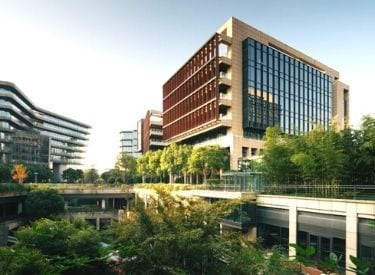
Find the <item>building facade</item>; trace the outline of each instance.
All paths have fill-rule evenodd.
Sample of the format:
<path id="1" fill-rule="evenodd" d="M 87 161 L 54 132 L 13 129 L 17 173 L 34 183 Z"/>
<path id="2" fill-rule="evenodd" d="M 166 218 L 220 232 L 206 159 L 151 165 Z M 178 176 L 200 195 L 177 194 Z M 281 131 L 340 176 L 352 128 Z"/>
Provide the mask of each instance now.
<path id="1" fill-rule="evenodd" d="M 44 164 L 53 169 L 56 181 L 60 179 L 62 171 L 66 169 L 68 165 L 79 165 L 84 156 L 86 144 L 88 138 L 90 126 L 63 116 L 54 113 L 40 108 L 33 104 L 19 88 L 15 84 L 8 82 L 0 81 L 0 162 L 10 164 L 22 162 L 23 163 Z"/>
<path id="2" fill-rule="evenodd" d="M 121 131 L 120 134 L 121 138 L 120 143 L 120 148 L 122 153 L 125 153 L 131 156 L 136 157 L 140 156 L 141 154 L 140 150 L 138 148 L 138 131 L 136 130 L 133 130 L 129 131 Z"/>
<path id="3" fill-rule="evenodd" d="M 163 131 L 164 139 L 168 144 L 173 142 L 205 145 L 218 144 L 231 152 L 231 169 L 237 169 L 238 163 L 243 160 L 259 154 L 262 147 L 264 134 L 267 127 L 279 125 L 285 134 L 302 134 L 313 129 L 317 125 L 327 128 L 332 123 L 341 130 L 349 124 L 349 87 L 339 80 L 339 72 L 235 18 L 231 18 L 166 82 L 163 86 Z"/>
<path id="4" fill-rule="evenodd" d="M 163 123 L 163 116 L 161 111 L 153 110 L 147 110 L 145 117 L 142 121 L 142 153 L 144 154 L 149 151 L 153 151 L 165 148 L 165 144 L 163 141 L 163 131 L 162 127 Z"/>

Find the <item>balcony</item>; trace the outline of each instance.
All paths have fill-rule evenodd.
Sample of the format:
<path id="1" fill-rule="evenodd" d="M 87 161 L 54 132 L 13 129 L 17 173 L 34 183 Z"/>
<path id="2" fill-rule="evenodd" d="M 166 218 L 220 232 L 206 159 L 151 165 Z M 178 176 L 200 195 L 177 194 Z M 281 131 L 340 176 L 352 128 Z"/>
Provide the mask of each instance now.
<path id="1" fill-rule="evenodd" d="M 220 73 L 219 78 L 219 92 L 224 93 L 228 92 L 227 91 L 231 86 L 231 80 L 228 76 L 228 74 L 222 73 Z"/>
<path id="2" fill-rule="evenodd" d="M 161 137 L 163 136 L 163 134 L 162 130 L 156 129 L 152 129 L 154 128 L 150 129 L 150 136 L 154 136 Z"/>
<path id="3" fill-rule="evenodd" d="M 231 96 L 222 94 L 220 94 L 219 101 L 219 108 L 223 109 L 230 108 L 231 106 L 232 100 Z"/>
<path id="4" fill-rule="evenodd" d="M 219 59 L 219 71 L 224 72 L 222 71 L 227 71 L 230 66 L 232 65 L 232 62 L 230 58 L 226 56 L 220 56 Z"/>
<path id="5" fill-rule="evenodd" d="M 232 43 L 232 38 L 224 34 L 219 34 L 218 41 L 219 39 L 219 43 L 228 44 L 226 45 L 231 45 Z"/>
<path id="6" fill-rule="evenodd" d="M 150 146 L 166 146 L 165 142 L 161 141 L 163 140 L 150 139 Z"/>

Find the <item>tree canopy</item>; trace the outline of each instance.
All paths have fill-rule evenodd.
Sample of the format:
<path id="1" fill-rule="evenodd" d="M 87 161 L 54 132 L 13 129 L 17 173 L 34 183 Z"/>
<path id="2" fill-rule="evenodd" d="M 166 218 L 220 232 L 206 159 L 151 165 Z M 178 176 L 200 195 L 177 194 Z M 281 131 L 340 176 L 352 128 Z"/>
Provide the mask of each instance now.
<path id="1" fill-rule="evenodd" d="M 72 183 L 76 182 L 82 179 L 83 179 L 84 175 L 83 171 L 81 169 L 77 169 L 69 168 L 65 170 L 64 170 L 62 174 L 62 178 L 67 181 L 67 182 Z"/>
<path id="2" fill-rule="evenodd" d="M 164 191 L 159 189 L 156 197 L 149 202 L 146 209 L 143 203 L 136 205 L 134 213 L 122 222 L 113 225 L 107 232 L 105 236 L 106 240 L 112 244 L 112 249 L 119 252 L 120 257 L 124 259 L 122 267 L 125 273 L 137 274 L 279 274 L 275 271 L 288 270 L 289 274 L 293 274 L 294 269 L 283 265 L 281 256 L 271 264 L 269 259 L 263 251 L 241 237 L 240 233 L 231 233 L 221 234 L 218 225 L 221 219 L 227 217 L 238 201 L 209 203 L 195 198 L 180 198 L 172 196 Z M 271 255 L 277 255 L 275 251 Z"/>
<path id="3" fill-rule="evenodd" d="M 283 134 L 279 128 L 275 127 L 266 129 L 266 136 L 262 169 L 268 182 L 277 184 L 298 183 L 339 184 L 374 184 L 375 180 L 375 119 L 371 117 L 367 116 L 363 118 L 360 130 L 346 129 L 338 133 L 332 129 L 327 130 L 317 127 L 305 135 L 295 136 L 290 136 Z"/>
<path id="4" fill-rule="evenodd" d="M 32 190 L 28 194 L 25 203 L 25 211 L 28 216 L 34 219 L 45 217 L 50 217 L 58 214 L 64 211 L 64 201 L 61 195 L 59 195 L 57 191 L 53 189 L 45 189 L 40 188 Z"/>

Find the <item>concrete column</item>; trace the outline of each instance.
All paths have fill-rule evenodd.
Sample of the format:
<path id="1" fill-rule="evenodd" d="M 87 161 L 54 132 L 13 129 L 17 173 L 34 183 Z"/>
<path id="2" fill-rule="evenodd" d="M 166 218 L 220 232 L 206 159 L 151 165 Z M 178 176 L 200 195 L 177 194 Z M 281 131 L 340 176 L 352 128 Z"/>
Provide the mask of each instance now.
<path id="1" fill-rule="evenodd" d="M 100 230 L 100 219 L 98 216 L 96 219 L 96 230 Z"/>
<path id="2" fill-rule="evenodd" d="M 23 210 L 23 206 L 22 202 L 19 202 L 17 205 L 17 214 L 19 214 L 17 215 L 22 214 Z"/>
<path id="3" fill-rule="evenodd" d="M 290 200 L 289 215 L 289 243 L 297 243 L 297 209 L 295 200 L 291 201 Z M 289 248 L 289 256 L 291 257 L 296 255 L 295 249 L 293 248 Z"/>
<path id="4" fill-rule="evenodd" d="M 126 200 L 126 210 L 128 213 L 129 209 L 129 203 L 130 201 L 128 197 Z"/>
<path id="5" fill-rule="evenodd" d="M 104 209 L 106 208 L 106 201 L 107 200 L 103 199 L 101 201 L 101 208 Z"/>
<path id="6" fill-rule="evenodd" d="M 64 209 L 67 210 L 68 208 L 68 202 L 66 201 L 64 201 Z"/>
<path id="7" fill-rule="evenodd" d="M 355 267 L 350 260 L 350 255 L 353 256 L 357 257 L 357 242 L 358 230 L 357 205 L 354 203 L 347 203 L 346 216 L 346 269 L 347 269 L 351 267 Z M 346 274 L 355 274 L 354 272 L 346 271 Z"/>

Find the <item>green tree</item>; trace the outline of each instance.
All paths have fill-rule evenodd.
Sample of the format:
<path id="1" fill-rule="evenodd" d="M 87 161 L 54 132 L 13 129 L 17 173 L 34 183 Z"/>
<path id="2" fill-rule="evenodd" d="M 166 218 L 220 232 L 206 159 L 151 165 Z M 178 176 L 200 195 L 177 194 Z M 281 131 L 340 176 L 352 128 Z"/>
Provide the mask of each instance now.
<path id="1" fill-rule="evenodd" d="M 55 272 L 58 273 L 70 271 L 69 275 L 74 271 L 78 271 L 84 267 L 102 262 L 99 258 L 100 240 L 101 240 L 98 232 L 82 220 L 74 220 L 70 221 L 65 219 L 56 221 L 45 219 L 41 219 L 32 223 L 31 226 L 24 227 L 17 231 L 16 236 L 18 240 L 17 246 L 22 247 L 37 249 L 44 255 L 50 259 L 50 264 L 55 268 Z"/>
<path id="2" fill-rule="evenodd" d="M 212 146 L 200 147 L 194 147 L 190 156 L 188 162 L 189 171 L 196 174 L 201 173 L 203 174 L 203 180 L 205 183 L 209 175 L 213 176 L 218 175 L 219 171 L 222 169 L 228 168 L 228 154 L 226 150 L 221 148 L 217 145 Z"/>
<path id="3" fill-rule="evenodd" d="M 187 183 L 187 176 L 189 171 L 189 167 L 188 162 L 189 158 L 192 153 L 192 147 L 188 145 L 184 144 L 184 145 L 179 146 L 178 151 L 178 155 L 177 162 L 179 165 L 179 169 L 183 174 L 183 182 L 186 183 Z"/>
<path id="4" fill-rule="evenodd" d="M 119 171 L 122 177 L 124 183 L 129 183 L 136 175 L 136 170 L 137 166 L 136 158 L 129 155 L 125 153 L 120 153 L 117 158 L 115 165 L 115 169 Z"/>
<path id="5" fill-rule="evenodd" d="M 35 182 L 36 179 L 39 182 L 48 182 L 52 179 L 53 175 L 53 172 L 49 169 L 47 165 L 31 164 L 27 164 L 26 167 L 27 165 L 28 174 L 26 179 L 25 182 Z"/>
<path id="6" fill-rule="evenodd" d="M 374 170 L 375 164 L 375 118 L 368 116 L 364 116 L 362 120 L 361 126 L 359 130 L 356 135 L 358 144 L 358 155 L 356 166 L 357 171 L 360 171 L 360 174 L 357 173 L 358 177 L 361 179 L 362 183 L 369 183 L 374 184 L 375 180 L 375 168 Z"/>
<path id="7" fill-rule="evenodd" d="M 325 131 L 322 127 L 317 127 L 317 128 L 303 136 L 289 138 L 291 144 L 294 152 L 290 158 L 292 162 L 296 165 L 299 170 L 299 173 L 305 181 L 313 181 L 321 184 L 326 183 L 341 183 L 346 155 L 343 153 L 342 138 L 340 134 L 332 130 Z"/>
<path id="8" fill-rule="evenodd" d="M 163 151 L 161 150 L 156 150 L 158 151 L 148 152 L 148 162 L 147 166 L 149 171 L 149 173 L 151 176 L 151 183 L 153 180 L 154 175 L 155 177 L 159 178 L 159 181 L 162 181 L 163 170 L 161 166 L 161 157 L 163 153 Z"/>
<path id="9" fill-rule="evenodd" d="M 169 176 L 169 183 L 174 183 L 175 177 L 178 173 L 180 168 L 178 157 L 179 151 L 178 147 L 179 146 L 174 143 L 172 143 L 172 144 L 165 148 L 164 149 L 161 155 L 160 159 L 160 163 L 161 169 L 167 172 Z"/>
<path id="10" fill-rule="evenodd" d="M 151 174 L 151 172 L 149 168 L 149 160 L 150 152 L 147 152 L 147 153 L 141 156 L 137 159 L 137 172 L 142 178 L 142 182 L 144 183 L 146 182 L 146 178 L 150 176 Z"/>
<path id="11" fill-rule="evenodd" d="M 87 183 L 97 183 L 95 182 L 99 179 L 99 175 L 98 172 L 95 168 L 91 168 L 87 170 L 84 173 L 84 181 Z"/>
<path id="12" fill-rule="evenodd" d="M 271 127 L 266 129 L 266 136 L 264 150 L 263 160 L 261 169 L 264 173 L 265 176 L 268 183 L 277 184 L 281 184 L 289 182 L 290 178 L 298 177 L 298 173 L 295 164 L 291 161 L 291 157 L 294 152 L 290 144 L 288 137 L 283 135 L 279 127 Z"/>
<path id="13" fill-rule="evenodd" d="M 69 168 L 65 170 L 64 170 L 62 174 L 62 178 L 68 182 L 69 183 L 74 183 L 82 179 L 84 174 L 82 170 L 81 169 L 77 169 Z"/>
<path id="14" fill-rule="evenodd" d="M 49 263 L 48 259 L 42 255 L 40 251 L 34 248 L 30 248 L 19 246 L 14 247 L 0 247 L 0 269 L 3 274 L 42 274 L 46 275 L 49 274 L 53 274 L 53 267 Z"/>
<path id="15" fill-rule="evenodd" d="M 6 183 L 4 182 L 9 182 L 11 178 L 11 172 L 12 172 L 10 167 L 9 166 L 9 165 L 4 164 L 0 164 L 0 182 Z"/>
<path id="16" fill-rule="evenodd" d="M 157 190 L 158 197 L 149 201 L 147 209 L 142 202 L 136 205 L 133 213 L 122 222 L 114 225 L 105 233 L 106 240 L 111 243 L 112 249 L 119 252 L 121 258 L 126 259 L 123 268 L 126 273 L 135 274 L 281 274 L 279 273 L 265 273 L 272 265 L 277 271 L 277 261 L 279 270 L 283 269 L 282 260 L 278 261 L 274 256 L 274 263 L 267 263 L 267 257 L 263 251 L 259 251 L 258 257 L 263 263 L 255 265 L 257 261 L 246 262 L 247 267 L 243 266 L 244 262 L 237 259 L 245 259 L 252 256 L 257 250 L 253 244 L 241 238 L 240 233 L 232 233 L 220 234 L 218 224 L 222 218 L 227 217 L 238 201 L 209 203 L 195 198 L 188 198 L 184 199 L 173 197 L 161 189 Z M 291 268 L 288 274 L 293 274 Z"/>
<path id="17" fill-rule="evenodd" d="M 64 201 L 61 195 L 59 195 L 57 191 L 53 189 L 38 189 L 33 190 L 27 194 L 27 197 L 25 201 L 25 211 L 28 216 L 34 219 L 44 217 L 50 217 L 58 214 L 64 211 Z"/>

